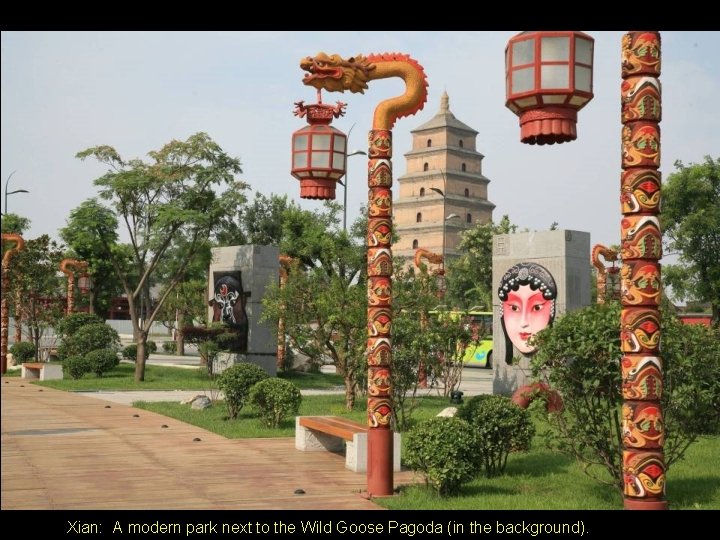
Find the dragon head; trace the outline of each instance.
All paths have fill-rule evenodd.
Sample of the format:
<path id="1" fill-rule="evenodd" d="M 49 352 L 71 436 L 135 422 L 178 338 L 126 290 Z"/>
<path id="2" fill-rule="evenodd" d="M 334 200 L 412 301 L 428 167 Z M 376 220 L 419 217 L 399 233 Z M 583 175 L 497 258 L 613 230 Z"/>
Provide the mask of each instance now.
<path id="1" fill-rule="evenodd" d="M 300 61 L 300 68 L 307 72 L 302 80 L 304 84 L 321 90 L 342 92 L 348 90 L 354 93 L 363 93 L 368 87 L 369 74 L 375 67 L 361 54 L 346 60 L 336 54 L 331 55 L 321 52 L 314 57 L 307 57 Z"/>

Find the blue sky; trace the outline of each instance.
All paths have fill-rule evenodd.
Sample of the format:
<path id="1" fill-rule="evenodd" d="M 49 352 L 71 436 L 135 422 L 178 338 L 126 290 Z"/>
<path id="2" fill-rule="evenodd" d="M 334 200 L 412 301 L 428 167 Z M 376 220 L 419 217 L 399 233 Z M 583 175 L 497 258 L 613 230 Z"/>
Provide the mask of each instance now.
<path id="1" fill-rule="evenodd" d="M 483 173 L 490 179 L 489 199 L 496 204 L 495 220 L 507 213 L 518 226 L 541 231 L 557 220 L 561 228 L 590 231 L 593 243 L 617 244 L 619 240 L 620 117 L 620 32 L 587 32 L 595 38 L 595 99 L 579 113 L 577 142 L 549 147 L 533 147 L 520 144 L 517 118 L 504 106 L 504 47 L 515 32 L 3 32 L 1 38 L 1 177 L 3 184 L 14 170 L 8 190 L 27 189 L 31 193 L 11 195 L 7 210 L 32 219 L 28 239 L 46 233 L 56 237 L 72 209 L 97 193 L 92 181 L 104 172 L 103 166 L 74 158 L 76 152 L 101 143 L 113 146 L 126 158 L 142 157 L 174 138 L 181 139 L 204 130 L 230 154 L 241 158 L 244 172 L 240 177 L 261 193 L 286 193 L 299 200 L 299 184 L 290 175 L 290 134 L 305 124 L 292 115 L 294 101 L 314 102 L 314 90 L 301 84 L 300 58 L 322 51 L 344 55 L 392 51 L 408 53 L 424 65 L 430 83 L 428 104 L 416 116 L 399 120 L 394 130 L 396 178 L 405 173 L 404 153 L 410 149 L 410 131 L 437 113 L 441 93 L 447 89 L 451 109 L 458 118 L 478 130 L 478 148 L 485 156 Z M 720 32 L 663 32 L 663 70 L 662 173 L 668 176 L 677 158 L 689 163 L 720 154 L 720 115 L 715 104 L 720 93 Z M 372 82 L 365 94 L 325 94 L 324 102 L 348 102 L 347 115 L 332 124 L 346 132 L 353 126 L 349 149 L 365 149 L 373 111 L 379 101 L 404 92 L 400 79 Z M 350 158 L 348 202 L 349 221 L 357 216 L 366 196 L 366 164 L 361 156 Z M 305 208 L 317 203 L 302 201 Z"/>

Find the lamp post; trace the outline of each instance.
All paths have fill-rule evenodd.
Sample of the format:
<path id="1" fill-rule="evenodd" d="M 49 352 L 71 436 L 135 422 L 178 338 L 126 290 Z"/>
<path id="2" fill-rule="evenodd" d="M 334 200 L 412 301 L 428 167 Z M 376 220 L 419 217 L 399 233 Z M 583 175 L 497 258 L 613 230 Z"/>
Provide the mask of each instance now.
<path id="1" fill-rule="evenodd" d="M 7 290 L 9 286 L 8 272 L 11 259 L 24 248 L 25 244 L 24 240 L 20 235 L 12 233 L 4 233 L 2 236 L 2 242 L 14 242 L 16 246 L 7 250 L 3 256 L 1 268 L 1 281 L 2 295 L 0 309 L 0 373 L 5 374 L 7 370 L 7 354 L 9 331 L 9 320 L 7 296 Z"/>
<path id="2" fill-rule="evenodd" d="M 89 279 L 89 277 L 86 272 L 88 266 L 87 262 L 70 259 L 63 259 L 60 264 L 60 270 L 67 275 L 67 315 L 73 314 L 74 308 L 74 284 L 75 270 L 84 271 L 79 281 L 79 285 L 82 285 L 83 292 L 89 291 L 91 286 Z"/>
<path id="3" fill-rule="evenodd" d="M 347 229 L 347 192 L 349 177 L 349 168 L 346 160 L 346 168 L 345 179 L 344 184 L 341 180 L 339 183 L 343 184 L 344 188 L 343 218 L 343 230 L 346 231 Z M 358 155 L 367 155 L 367 152 L 360 150 L 355 150 L 350 153 L 346 155 L 346 158 Z M 352 130 L 352 126 L 348 133 L 348 141 L 349 139 L 350 133 Z"/>
<path id="4" fill-rule="evenodd" d="M 367 242 L 368 246 L 367 287 L 368 293 L 368 337 L 367 346 L 368 384 L 367 491 L 369 496 L 384 496 L 393 494 L 394 445 L 395 438 L 392 428 L 393 405 L 391 394 L 391 336 L 392 314 L 391 304 L 392 246 L 392 128 L 398 118 L 413 115 L 422 108 L 427 98 L 427 82 L 424 70 L 416 61 L 407 55 L 396 53 L 357 55 L 349 59 L 320 52 L 317 56 L 303 59 L 299 66 L 307 72 L 302 82 L 319 90 L 363 92 L 372 80 L 399 77 L 406 83 L 405 94 L 380 102 L 375 109 L 371 131 L 368 136 L 369 147 L 368 178 L 369 193 Z M 334 194 L 328 193 L 326 198 L 332 198 Z"/>
<path id="5" fill-rule="evenodd" d="M 4 199 L 5 203 L 4 208 L 4 213 L 6 216 L 8 212 L 7 207 L 7 202 L 8 196 L 13 194 L 20 193 L 29 193 L 29 191 L 24 189 L 19 189 L 9 192 L 8 191 L 8 186 L 10 179 L 15 173 L 17 171 L 13 171 L 8 177 L 6 181 L 4 193 L 5 197 Z"/>
<path id="6" fill-rule="evenodd" d="M 659 221 L 661 181 L 660 172 L 660 141 L 661 99 L 659 78 L 661 61 L 660 34 L 656 31 L 641 31 L 624 34 L 621 46 L 621 120 L 622 124 L 621 225 L 621 309 L 620 324 L 622 391 L 622 448 L 624 508 L 628 509 L 667 510 L 665 495 L 664 424 L 660 400 L 663 389 L 662 360 L 660 356 L 660 315 L 658 310 L 661 288 L 659 259 L 662 255 L 662 234 Z M 530 144 L 550 144 L 575 140 L 577 111 L 592 98 L 593 39 L 580 32 L 525 32 L 511 38 L 506 49 L 506 106 L 520 117 L 521 141 Z"/>

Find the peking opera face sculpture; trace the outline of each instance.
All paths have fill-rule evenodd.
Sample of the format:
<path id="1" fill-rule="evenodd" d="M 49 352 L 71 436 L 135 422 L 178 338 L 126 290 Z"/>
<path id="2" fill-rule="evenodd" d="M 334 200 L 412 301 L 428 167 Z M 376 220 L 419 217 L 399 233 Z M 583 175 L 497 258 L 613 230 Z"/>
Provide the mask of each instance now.
<path id="1" fill-rule="evenodd" d="M 214 272 L 214 282 L 213 297 L 208 301 L 213 310 L 212 322 L 221 322 L 236 333 L 236 337 L 229 345 L 230 350 L 234 352 L 246 352 L 248 340 L 248 320 L 245 307 L 247 296 L 242 287 L 241 274 L 238 270 L 230 272 Z"/>

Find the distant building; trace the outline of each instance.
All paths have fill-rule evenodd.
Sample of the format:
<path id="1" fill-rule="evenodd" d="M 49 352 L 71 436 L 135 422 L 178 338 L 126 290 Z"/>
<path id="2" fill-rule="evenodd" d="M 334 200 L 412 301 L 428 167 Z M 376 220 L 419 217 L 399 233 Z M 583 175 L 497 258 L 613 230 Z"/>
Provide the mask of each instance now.
<path id="1" fill-rule="evenodd" d="M 394 204 L 394 216 L 396 231 L 400 238 L 393 246 L 393 256 L 412 258 L 417 247 L 450 257 L 456 255 L 461 233 L 478 222 L 485 223 L 491 220 L 495 205 L 488 200 L 487 185 L 491 181 L 482 174 L 482 161 L 484 156 L 476 150 L 476 139 L 478 132 L 456 118 L 449 108 L 449 98 L 446 92 L 441 97 L 440 110 L 431 120 L 411 131 L 413 139 L 412 149 L 406 153 L 407 173 L 399 178 L 399 195 Z M 441 190 L 445 197 L 433 189 Z"/>

